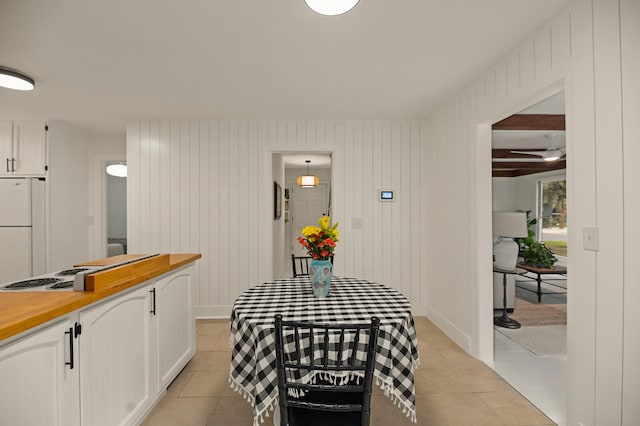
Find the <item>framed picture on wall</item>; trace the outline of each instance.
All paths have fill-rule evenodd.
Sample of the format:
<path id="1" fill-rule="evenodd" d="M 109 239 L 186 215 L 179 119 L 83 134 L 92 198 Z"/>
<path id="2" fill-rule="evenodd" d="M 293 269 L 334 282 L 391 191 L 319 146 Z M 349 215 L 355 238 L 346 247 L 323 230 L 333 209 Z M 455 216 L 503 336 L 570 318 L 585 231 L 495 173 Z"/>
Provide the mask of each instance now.
<path id="1" fill-rule="evenodd" d="M 281 187 L 278 183 L 274 181 L 274 220 L 279 220 L 281 216 L 282 196 L 282 191 Z"/>

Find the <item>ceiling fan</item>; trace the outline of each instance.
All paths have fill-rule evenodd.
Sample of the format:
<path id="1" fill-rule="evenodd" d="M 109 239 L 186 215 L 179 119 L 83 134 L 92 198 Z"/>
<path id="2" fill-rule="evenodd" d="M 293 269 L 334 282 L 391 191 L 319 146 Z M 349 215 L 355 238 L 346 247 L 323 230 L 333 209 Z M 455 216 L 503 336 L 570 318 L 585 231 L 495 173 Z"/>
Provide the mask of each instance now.
<path id="1" fill-rule="evenodd" d="M 545 161 L 556 161 L 563 157 L 566 153 L 564 148 L 556 149 L 554 140 L 556 135 L 548 134 L 544 137 L 552 141 L 550 146 L 547 150 L 541 151 L 518 151 L 512 150 L 511 153 L 532 155 L 539 156 Z"/>

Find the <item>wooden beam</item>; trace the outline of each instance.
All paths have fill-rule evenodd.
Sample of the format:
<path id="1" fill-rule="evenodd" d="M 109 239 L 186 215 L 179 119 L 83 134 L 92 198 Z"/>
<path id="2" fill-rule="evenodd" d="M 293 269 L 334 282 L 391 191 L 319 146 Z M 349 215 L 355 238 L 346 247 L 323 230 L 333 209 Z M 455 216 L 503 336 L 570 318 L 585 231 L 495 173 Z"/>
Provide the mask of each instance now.
<path id="1" fill-rule="evenodd" d="M 565 114 L 516 114 L 492 125 L 492 130 L 531 130 L 554 131 L 565 131 Z"/>
<path id="2" fill-rule="evenodd" d="M 540 161 L 530 162 L 510 162 L 492 162 L 493 169 L 518 169 L 541 170 L 557 170 L 557 163 L 562 163 L 562 168 L 566 168 L 566 161 L 562 160 L 551 162 Z"/>
<path id="3" fill-rule="evenodd" d="M 560 170 L 566 169 L 566 160 L 550 162 L 492 162 L 492 177 L 514 177 L 549 171 Z M 509 168 L 504 164 L 514 166 Z"/>

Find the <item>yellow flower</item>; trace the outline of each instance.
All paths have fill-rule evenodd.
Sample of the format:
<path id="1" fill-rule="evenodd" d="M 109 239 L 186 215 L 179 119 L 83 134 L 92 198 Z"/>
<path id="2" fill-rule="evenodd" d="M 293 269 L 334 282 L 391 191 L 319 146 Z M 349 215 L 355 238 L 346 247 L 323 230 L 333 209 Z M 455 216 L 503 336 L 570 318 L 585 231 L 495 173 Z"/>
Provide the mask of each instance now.
<path id="1" fill-rule="evenodd" d="M 330 220 L 329 216 L 323 216 L 319 219 L 318 223 L 320 227 L 322 230 L 326 230 L 329 229 L 329 224 Z"/>
<path id="2" fill-rule="evenodd" d="M 306 237 L 308 237 L 314 234 L 316 234 L 320 232 L 321 230 L 320 228 L 313 226 L 306 226 L 306 227 L 302 229 L 301 233 Z"/>

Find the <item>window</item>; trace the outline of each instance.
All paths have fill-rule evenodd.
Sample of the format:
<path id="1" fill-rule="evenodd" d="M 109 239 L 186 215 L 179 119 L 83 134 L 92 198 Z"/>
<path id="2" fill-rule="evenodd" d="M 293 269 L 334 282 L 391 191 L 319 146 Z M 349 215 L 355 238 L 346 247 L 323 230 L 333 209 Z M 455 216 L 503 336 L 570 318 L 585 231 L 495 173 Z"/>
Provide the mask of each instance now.
<path id="1" fill-rule="evenodd" d="M 541 180 L 538 182 L 539 188 L 538 192 L 539 196 L 538 209 L 538 228 L 536 234 L 538 239 L 543 242 L 555 252 L 556 256 L 567 257 L 567 211 L 566 178 L 559 179 L 555 178 Z"/>

